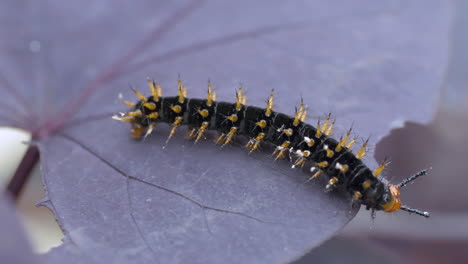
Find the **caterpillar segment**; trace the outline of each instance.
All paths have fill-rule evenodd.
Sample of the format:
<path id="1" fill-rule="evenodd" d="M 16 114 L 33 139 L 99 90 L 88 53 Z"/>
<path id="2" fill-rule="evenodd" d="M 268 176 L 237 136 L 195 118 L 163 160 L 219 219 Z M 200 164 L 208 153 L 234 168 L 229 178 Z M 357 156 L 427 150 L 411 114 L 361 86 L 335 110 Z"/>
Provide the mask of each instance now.
<path id="1" fill-rule="evenodd" d="M 295 114 L 293 118 L 281 113 L 277 113 L 274 119 L 273 127 L 277 127 L 277 129 L 273 129 L 273 134 L 271 138 L 272 143 L 277 146 L 272 154 L 276 160 L 284 158 L 288 156 L 287 153 L 291 150 L 289 148 L 296 149 L 297 140 L 300 136 L 300 132 L 304 124 L 302 120 L 305 120 L 307 113 L 304 103 L 303 104 L 302 100 L 298 110 L 296 108 Z"/>
<path id="2" fill-rule="evenodd" d="M 236 92 L 236 101 L 234 104 L 230 103 L 222 102 L 217 103 L 216 107 L 215 128 L 220 134 L 215 142 L 223 147 L 232 142 L 232 141 L 241 128 L 240 126 L 244 123 L 245 111 L 246 96 L 242 93 L 242 86 Z"/>
<path id="3" fill-rule="evenodd" d="M 249 153 L 258 150 L 264 142 L 276 146 L 273 155 L 275 159 L 289 158 L 293 168 L 309 166 L 310 174 L 308 181 L 321 177 L 327 177 L 326 190 L 343 189 L 348 193 L 354 202 L 364 205 L 368 210 L 390 212 L 401 210 L 427 217 L 430 213 L 404 205 L 400 199 L 400 192 L 407 184 L 428 173 L 426 169 L 406 179 L 398 184 L 391 184 L 383 181 L 379 178 L 389 163 L 386 159 L 374 171 L 367 167 L 363 160 L 368 151 L 369 138 L 367 139 L 355 154 L 350 150 L 356 142 L 358 137 L 352 137 L 352 127 L 338 141 L 332 137 L 335 121 L 329 113 L 322 124 L 319 119 L 316 126 L 305 123 L 308 110 L 301 99 L 300 105 L 292 116 L 274 111 L 274 94 L 272 90 L 264 108 L 246 105 L 246 97 L 241 86 L 236 91 L 236 102 L 218 102 L 212 84 L 208 82 L 206 99 L 187 98 L 187 90 L 179 78 L 177 82 L 177 96 L 163 98 L 161 88 L 153 79 L 147 79 L 151 95 L 147 97 L 131 88 L 138 99 L 136 103 L 120 100 L 131 110 L 112 116 L 113 119 L 131 124 L 131 136 L 137 140 L 149 136 L 158 122 L 168 123 L 172 126 L 167 141 L 175 135 L 177 128 L 184 124 L 189 126 L 188 137 L 195 142 L 200 141 L 208 130 L 216 130 L 219 134 L 216 142 L 222 146 L 229 145 L 237 135 L 249 137 L 246 146 Z"/>
<path id="4" fill-rule="evenodd" d="M 192 109 L 192 111 L 189 111 L 188 118 L 188 122 L 191 127 L 188 137 L 196 143 L 201 139 L 206 131 L 209 130 L 214 116 L 216 100 L 216 94 L 212 87 L 211 81 L 208 82 L 207 95 L 206 100 L 195 99 L 191 99 L 188 104 L 188 109 Z"/>
<path id="5" fill-rule="evenodd" d="M 245 113 L 246 119 L 251 121 L 245 123 L 244 129 L 249 140 L 246 146 L 250 153 L 258 149 L 260 145 L 265 139 L 270 128 L 272 124 L 272 117 L 274 113 L 274 94 L 272 90 L 267 101 L 267 104 L 265 109 L 255 107 L 251 107 L 247 108 Z"/>

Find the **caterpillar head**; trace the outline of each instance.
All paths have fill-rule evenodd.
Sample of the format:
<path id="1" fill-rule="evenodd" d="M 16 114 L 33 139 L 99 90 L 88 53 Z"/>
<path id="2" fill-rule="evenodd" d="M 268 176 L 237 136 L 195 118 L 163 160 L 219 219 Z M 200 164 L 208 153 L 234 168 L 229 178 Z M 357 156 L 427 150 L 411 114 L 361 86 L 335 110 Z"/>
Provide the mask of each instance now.
<path id="1" fill-rule="evenodd" d="M 419 177 L 427 174 L 427 170 L 422 170 L 416 174 L 404 180 L 400 183 L 396 185 L 392 184 L 388 184 L 388 189 L 389 191 L 384 199 L 383 203 L 380 205 L 383 211 L 388 212 L 393 212 L 399 210 L 403 210 L 411 213 L 415 213 L 422 216 L 426 217 L 426 218 L 430 216 L 429 212 L 411 208 L 405 205 L 402 205 L 400 198 L 400 189 L 405 186 Z"/>

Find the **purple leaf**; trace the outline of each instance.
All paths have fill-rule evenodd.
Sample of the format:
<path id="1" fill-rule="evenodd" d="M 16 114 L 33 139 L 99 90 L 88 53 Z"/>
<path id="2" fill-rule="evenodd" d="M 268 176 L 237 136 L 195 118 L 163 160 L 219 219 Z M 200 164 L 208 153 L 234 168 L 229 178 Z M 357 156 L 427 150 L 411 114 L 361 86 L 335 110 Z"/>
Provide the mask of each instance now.
<path id="1" fill-rule="evenodd" d="M 270 89 L 275 89 L 277 111 L 291 113 L 302 97 L 312 110 L 310 122 L 330 111 L 336 115 L 341 131 L 352 125 L 364 138 L 371 134 L 376 141 L 387 133 L 393 124 L 406 120 L 428 121 L 437 101 L 448 53 L 448 36 L 451 14 L 450 2 L 429 1 L 378 3 L 373 1 L 351 2 L 306 1 L 290 3 L 285 1 L 263 3 L 247 1 L 236 2 L 198 1 L 180 3 L 147 1 L 133 2 L 121 1 L 103 2 L 85 1 L 70 3 L 54 2 L 25 5 L 12 0 L 1 4 L 4 31 L 13 35 L 0 49 L 5 60 L 0 66 L 0 71 L 12 88 L 3 83 L 0 87 L 11 96 L 1 100 L 0 122 L 27 128 L 33 132 L 40 148 L 42 169 L 47 195 L 45 203 L 53 212 L 66 235 L 65 244 L 50 253 L 50 258 L 57 262 L 67 258 L 76 262 L 149 263 L 197 262 L 202 263 L 285 263 L 297 258 L 341 229 L 355 214 L 348 198 L 334 193 L 325 193 L 321 184 L 304 183 L 308 176 L 282 161 L 274 163 L 265 150 L 249 155 L 240 147 L 218 148 L 208 141 L 195 145 L 183 140 L 182 129 L 163 150 L 169 127 L 161 124 L 153 135 L 141 143 L 129 140 L 128 127 L 109 119 L 110 114 L 126 109 L 117 101 L 118 92 L 130 99 L 128 84 L 143 88 L 147 76 L 155 77 L 165 89 L 165 95 L 173 95 L 178 74 L 185 80 L 191 97 L 203 97 L 208 78 L 214 83 L 220 100 L 231 101 L 240 81 L 248 92 L 248 104 L 263 106 Z M 29 19 L 27 23 L 17 17 L 18 12 Z M 425 101 L 415 109 L 415 100 Z M 371 168 L 375 162 L 368 158 Z"/>

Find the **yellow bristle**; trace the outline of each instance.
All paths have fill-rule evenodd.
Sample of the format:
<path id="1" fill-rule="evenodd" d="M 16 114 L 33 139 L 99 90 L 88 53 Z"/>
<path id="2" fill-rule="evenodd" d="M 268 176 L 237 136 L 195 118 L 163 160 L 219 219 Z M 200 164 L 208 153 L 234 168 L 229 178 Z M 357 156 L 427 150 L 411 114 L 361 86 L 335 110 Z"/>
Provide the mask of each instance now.
<path id="1" fill-rule="evenodd" d="M 323 174 L 324 172 L 321 170 L 319 170 L 312 175 L 312 176 L 307 179 L 306 183 L 313 179 L 317 178 Z M 314 167 L 313 167 L 314 169 L 316 168 Z M 313 170 L 310 171 L 313 172 Z"/>
<path id="2" fill-rule="evenodd" d="M 166 141 L 166 145 L 168 143 L 171 138 L 172 138 L 175 133 L 177 129 L 181 124 L 183 120 L 183 118 L 181 117 L 176 117 L 173 123 L 172 124 L 172 128 Z"/>
<path id="3" fill-rule="evenodd" d="M 331 117 L 331 113 L 329 113 L 322 127 L 321 132 L 325 134 L 326 134 L 325 131 L 326 133 Z"/>
<path id="4" fill-rule="evenodd" d="M 358 137 L 354 137 L 346 146 L 346 148 L 351 149 L 349 148 L 353 148 L 352 147 L 355 143 L 357 141 Z"/>
<path id="5" fill-rule="evenodd" d="M 256 126 L 260 127 L 261 128 L 265 128 L 267 124 L 265 120 L 261 120 L 257 122 L 256 121 Z"/>
<path id="6" fill-rule="evenodd" d="M 290 128 L 286 129 L 284 129 L 283 128 L 282 133 L 289 137 L 291 137 L 293 135 L 294 131 Z"/>
<path id="7" fill-rule="evenodd" d="M 293 124 L 294 126 L 298 126 L 301 120 L 302 114 L 303 116 L 304 109 L 304 105 L 302 101 L 302 100 L 301 98 L 301 103 L 299 108 L 296 112 L 294 118 Z"/>
<path id="8" fill-rule="evenodd" d="M 234 123 L 238 121 L 238 117 L 237 114 L 233 114 L 231 115 L 226 117 L 227 120 L 229 120 Z"/>
<path id="9" fill-rule="evenodd" d="M 196 143 L 202 138 L 203 134 L 206 130 L 209 124 L 208 122 L 202 122 L 202 124 L 199 129 L 198 128 L 197 135 L 195 140 L 195 144 Z"/>
<path id="10" fill-rule="evenodd" d="M 345 164 L 343 164 L 337 163 L 335 167 L 336 169 L 340 170 L 340 172 L 344 173 L 348 172 L 349 168 L 349 166 Z"/>
<path id="11" fill-rule="evenodd" d="M 159 118 L 159 113 L 157 112 L 152 112 L 154 113 L 150 113 L 147 117 L 151 119 L 155 119 Z"/>
<path id="12" fill-rule="evenodd" d="M 231 127 L 229 132 L 227 133 L 226 138 L 223 144 L 223 146 L 226 145 L 230 143 L 234 137 L 238 129 L 237 127 Z"/>
<path id="13" fill-rule="evenodd" d="M 362 196 L 362 194 L 358 191 L 354 191 L 353 198 L 355 200 L 359 200 Z"/>
<path id="14" fill-rule="evenodd" d="M 267 106 L 265 112 L 265 116 L 269 117 L 272 114 L 274 106 L 274 91 L 272 90 L 269 97 L 267 102 Z"/>
<path id="15" fill-rule="evenodd" d="M 335 150 L 336 152 L 340 152 L 343 147 L 346 147 L 346 145 L 348 141 L 351 134 L 351 127 L 346 134 L 344 138 L 340 138 L 340 140 Z"/>
<path id="16" fill-rule="evenodd" d="M 326 148 L 325 151 L 326 151 L 326 155 L 328 158 L 332 158 L 334 156 L 334 152 L 328 148 Z"/>
<path id="17" fill-rule="evenodd" d="M 134 117 L 130 116 L 122 116 L 115 115 L 111 117 L 113 118 L 112 119 L 119 121 L 126 122 L 130 122 L 134 121 Z"/>
<path id="18" fill-rule="evenodd" d="M 144 136 L 144 138 L 145 138 L 150 135 L 153 131 L 156 124 L 157 123 L 151 123 L 148 127 Z"/>
<path id="19" fill-rule="evenodd" d="M 120 102 L 127 106 L 128 107 L 133 107 L 136 105 L 134 103 L 121 99 L 120 98 Z"/>
<path id="20" fill-rule="evenodd" d="M 153 79 L 148 78 L 148 84 L 150 89 L 151 95 L 152 93 L 153 99 L 154 101 L 158 101 L 160 96 L 160 91 L 158 91 L 162 88 L 160 88 L 158 83 L 157 86 L 155 82 Z"/>
<path id="21" fill-rule="evenodd" d="M 326 189 L 330 189 L 334 187 L 338 181 L 338 178 L 336 177 L 332 177 L 328 182 L 327 186 L 326 184 Z"/>
<path id="22" fill-rule="evenodd" d="M 301 123 L 302 122 L 306 122 L 305 121 L 307 117 L 307 113 L 309 109 L 306 107 L 303 112 L 300 118 Z"/>
<path id="23" fill-rule="evenodd" d="M 320 121 L 319 119 L 317 124 L 315 136 L 317 138 L 320 138 L 322 134 L 321 130 L 321 126 Z"/>
<path id="24" fill-rule="evenodd" d="M 216 140 L 216 144 L 220 144 L 220 143 L 224 142 L 224 140 L 226 136 L 227 135 L 223 133 L 221 134 L 220 134 Z"/>
<path id="25" fill-rule="evenodd" d="M 340 152 L 342 150 L 343 144 L 343 139 L 344 138 L 340 137 L 340 140 L 337 145 L 335 149 L 335 152 Z"/>
<path id="26" fill-rule="evenodd" d="M 142 117 L 142 114 L 140 110 L 137 110 L 133 112 L 127 112 L 126 115 L 134 117 Z"/>
<path id="27" fill-rule="evenodd" d="M 151 102 L 150 102 L 143 103 L 143 106 L 150 110 L 152 110 L 152 111 L 156 109 L 156 104 L 155 104 Z"/>
<path id="28" fill-rule="evenodd" d="M 199 114 L 204 118 L 208 117 L 209 113 L 210 112 L 206 109 L 202 109 L 197 111 L 198 113 Z"/>
<path id="29" fill-rule="evenodd" d="M 328 166 L 329 165 L 327 161 L 323 161 L 316 164 L 318 167 L 324 168 Z"/>
<path id="30" fill-rule="evenodd" d="M 261 142 L 265 136 L 265 133 L 259 133 L 255 138 L 251 138 L 247 144 L 246 146 L 250 151 L 249 153 L 253 151 L 257 150 L 260 145 Z"/>
<path id="31" fill-rule="evenodd" d="M 173 112 L 177 114 L 181 113 L 182 109 L 180 105 L 176 105 L 174 106 L 170 106 L 170 108 Z"/>
<path id="32" fill-rule="evenodd" d="M 385 159 L 379 166 L 378 168 L 373 171 L 373 175 L 376 177 L 378 177 L 382 172 L 390 163 L 391 162 L 389 162 Z"/>
<path id="33" fill-rule="evenodd" d="M 281 145 L 276 147 L 275 150 L 272 155 L 277 157 L 274 159 L 276 160 L 280 158 L 283 158 L 285 153 L 290 150 L 287 148 L 290 146 L 291 142 L 289 141 L 284 141 Z"/>
<path id="34" fill-rule="evenodd" d="M 235 107 L 237 111 L 240 111 L 242 107 L 246 102 L 246 97 L 242 92 L 242 87 L 239 87 L 239 88 L 236 93 L 236 107 Z"/>
<path id="35" fill-rule="evenodd" d="M 212 89 L 212 85 L 210 81 L 208 82 L 207 99 L 207 103 L 206 101 L 207 106 L 211 106 L 215 100 L 215 94 L 213 90 Z"/>
<path id="36" fill-rule="evenodd" d="M 187 96 L 187 91 L 185 87 L 184 87 L 180 78 L 178 80 L 178 101 L 179 103 L 183 103 L 185 100 L 186 94 Z"/>
<path id="37" fill-rule="evenodd" d="M 314 179 L 318 177 L 324 173 L 322 170 L 318 170 L 311 178 L 312 179 Z"/>
<path id="38" fill-rule="evenodd" d="M 328 137 L 329 136 L 331 135 L 335 124 L 335 119 L 328 128 L 325 133 Z"/>
<path id="39" fill-rule="evenodd" d="M 368 138 L 359 150 L 356 155 L 357 158 L 359 159 L 363 159 L 365 156 L 367 152 L 367 147 L 369 139 Z"/>
<path id="40" fill-rule="evenodd" d="M 147 100 L 147 98 L 139 92 L 133 88 L 130 89 L 134 92 L 134 93 L 141 101 L 146 102 Z"/>

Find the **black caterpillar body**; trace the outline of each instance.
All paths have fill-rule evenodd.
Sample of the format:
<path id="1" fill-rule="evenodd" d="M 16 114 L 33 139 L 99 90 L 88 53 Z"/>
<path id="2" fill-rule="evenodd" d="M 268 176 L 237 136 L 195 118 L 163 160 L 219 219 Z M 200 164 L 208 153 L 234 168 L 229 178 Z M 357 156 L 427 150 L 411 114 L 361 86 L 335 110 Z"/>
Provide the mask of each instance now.
<path id="1" fill-rule="evenodd" d="M 216 143 L 224 145 L 229 144 L 235 136 L 247 136 L 249 140 L 246 146 L 251 152 L 257 150 L 262 142 L 270 143 L 275 146 L 274 157 L 279 158 L 290 157 L 293 167 L 313 163 L 310 170 L 313 174 L 310 179 L 323 175 L 328 178 L 327 190 L 340 187 L 350 193 L 354 201 L 364 205 L 369 209 L 393 212 L 399 209 L 429 217 L 429 213 L 407 207 L 401 204 L 399 197 L 401 187 L 420 176 L 427 174 L 426 169 L 395 185 L 384 182 L 377 177 L 388 164 L 383 162 L 375 171 L 370 170 L 361 159 L 366 155 L 367 140 L 355 155 L 350 149 L 357 139 L 350 139 L 351 129 L 339 141 L 331 137 L 334 123 L 330 119 L 330 114 L 322 124 L 318 122 L 316 127 L 304 122 L 307 110 L 302 102 L 294 116 L 273 112 L 273 90 L 268 100 L 266 108 L 245 105 L 245 96 L 240 87 L 237 91 L 235 103 L 225 102 L 216 102 L 216 97 L 209 82 L 208 87 L 208 94 L 206 99 L 191 99 L 186 97 L 186 90 L 179 79 L 178 84 L 178 96 L 170 97 L 161 97 L 161 87 L 152 80 L 148 80 L 152 96 L 146 97 L 135 90 L 133 90 L 140 100 L 134 104 L 123 100 L 127 106 L 132 107 L 131 111 L 114 116 L 115 120 L 130 122 L 132 126 L 132 136 L 137 139 L 150 134 L 156 122 L 165 122 L 173 125 L 168 140 L 173 136 L 177 128 L 182 125 L 188 125 L 190 129 L 189 137 L 196 141 L 201 139 L 205 131 L 214 130 L 220 133 Z"/>

